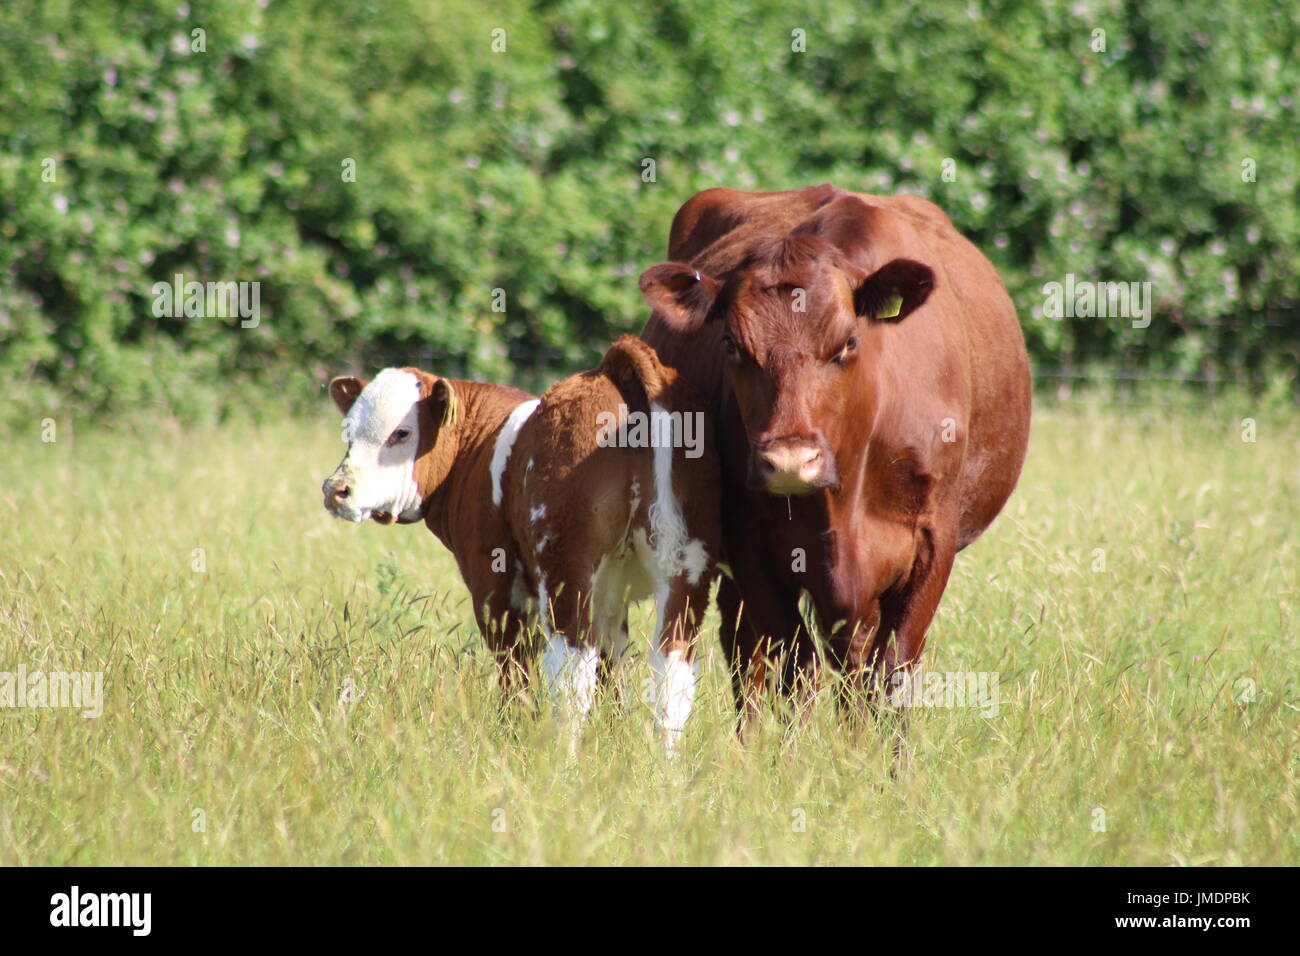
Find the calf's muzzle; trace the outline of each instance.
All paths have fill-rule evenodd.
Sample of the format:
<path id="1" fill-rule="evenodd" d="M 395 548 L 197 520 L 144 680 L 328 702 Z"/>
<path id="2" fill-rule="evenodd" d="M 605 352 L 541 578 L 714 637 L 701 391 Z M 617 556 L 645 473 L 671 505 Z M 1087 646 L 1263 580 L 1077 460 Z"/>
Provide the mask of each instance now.
<path id="1" fill-rule="evenodd" d="M 338 509 L 349 497 L 350 491 L 345 479 L 336 473 L 325 480 L 322 486 L 322 491 L 324 498 L 324 505 L 326 509 L 332 512 Z"/>

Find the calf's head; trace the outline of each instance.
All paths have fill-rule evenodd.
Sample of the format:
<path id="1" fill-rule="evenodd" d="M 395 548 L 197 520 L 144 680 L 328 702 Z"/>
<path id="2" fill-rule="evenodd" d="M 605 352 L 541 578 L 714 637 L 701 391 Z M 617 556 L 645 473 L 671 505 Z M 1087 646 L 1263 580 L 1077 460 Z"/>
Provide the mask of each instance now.
<path id="1" fill-rule="evenodd" d="M 720 323 L 725 364 L 749 442 L 748 482 L 751 487 L 782 495 L 801 495 L 839 486 L 845 455 L 864 446 L 871 422 L 864 421 L 864 398 L 873 394 L 879 343 L 873 325 L 902 322 L 927 299 L 934 284 L 934 272 L 922 263 L 904 258 L 891 259 L 869 273 L 852 262 L 849 255 L 867 225 L 862 218 L 869 207 L 856 198 L 838 201 L 785 236 L 768 236 L 753 243 L 745 260 L 722 281 L 674 261 L 649 268 L 639 282 L 647 301 L 669 326 L 689 335 L 710 323 Z"/>
<path id="2" fill-rule="evenodd" d="M 348 448 L 343 460 L 322 486 L 325 507 L 333 516 L 357 522 L 372 518 L 382 523 L 420 521 L 428 498 L 446 476 L 455 453 L 454 433 L 460 403 L 450 381 L 413 368 L 388 368 L 369 382 L 351 376 L 332 379 L 328 391 L 344 417 L 343 436 Z"/>

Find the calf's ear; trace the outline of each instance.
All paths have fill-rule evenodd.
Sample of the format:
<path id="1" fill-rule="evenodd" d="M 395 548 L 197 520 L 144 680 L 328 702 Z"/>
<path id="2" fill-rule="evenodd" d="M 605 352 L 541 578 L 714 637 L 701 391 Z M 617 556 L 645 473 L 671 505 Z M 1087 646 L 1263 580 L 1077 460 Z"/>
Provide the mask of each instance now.
<path id="1" fill-rule="evenodd" d="M 927 266 L 911 259 L 894 259 L 864 279 L 854 291 L 854 305 L 858 315 L 871 321 L 900 322 L 926 301 L 935 285 L 935 273 Z"/>
<path id="2" fill-rule="evenodd" d="M 453 427 L 458 423 L 460 416 L 460 405 L 458 396 L 450 381 L 444 378 L 439 378 L 433 382 L 430 394 L 431 409 L 434 419 L 440 426 Z"/>
<path id="3" fill-rule="evenodd" d="M 341 376 L 333 379 L 329 385 L 329 392 L 332 399 L 342 414 L 346 415 L 366 385 L 367 381 L 350 376 Z"/>
<path id="4" fill-rule="evenodd" d="M 719 282 L 683 262 L 666 262 L 649 268 L 640 277 L 639 286 L 648 305 L 663 317 L 672 328 L 685 332 L 697 331 L 711 316 L 721 287 Z"/>

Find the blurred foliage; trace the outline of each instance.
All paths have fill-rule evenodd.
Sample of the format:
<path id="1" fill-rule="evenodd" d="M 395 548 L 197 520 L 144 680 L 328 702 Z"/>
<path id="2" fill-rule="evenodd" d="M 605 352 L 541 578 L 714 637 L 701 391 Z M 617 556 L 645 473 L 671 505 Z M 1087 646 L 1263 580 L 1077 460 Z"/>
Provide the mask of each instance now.
<path id="1" fill-rule="evenodd" d="M 774 190 L 824 182 L 867 192 L 908 191 L 935 199 L 996 263 L 1018 304 L 1036 365 L 1047 370 L 1102 368 L 1255 383 L 1290 394 L 1300 351 L 1300 151 L 1296 148 L 1300 26 L 1290 5 L 1234 0 L 1191 8 L 1174 0 L 970 3 L 833 0 L 611 4 L 604 0 L 383 2 L 18 0 L 0 8 L 0 365 L 11 412 L 65 408 L 112 413 L 158 404 L 184 419 L 314 398 L 322 381 L 341 368 L 416 363 L 446 374 L 508 379 L 534 388 L 555 374 L 591 365 L 612 336 L 643 325 L 636 275 L 663 257 L 672 212 L 695 191 L 715 185 Z M 1080 279 L 1154 282 L 1152 326 L 1134 330 L 1126 320 L 1042 318 L 1043 285 L 1072 273 Z M 188 280 L 261 282 L 261 324 L 241 329 L 238 319 L 155 317 L 152 286 L 179 273 Z M 1244 160 L 1255 162 L 1256 182 L 1242 181 Z M 644 160 L 655 160 L 654 182 L 643 181 Z M 504 290 L 505 312 L 493 311 L 495 289 Z"/>

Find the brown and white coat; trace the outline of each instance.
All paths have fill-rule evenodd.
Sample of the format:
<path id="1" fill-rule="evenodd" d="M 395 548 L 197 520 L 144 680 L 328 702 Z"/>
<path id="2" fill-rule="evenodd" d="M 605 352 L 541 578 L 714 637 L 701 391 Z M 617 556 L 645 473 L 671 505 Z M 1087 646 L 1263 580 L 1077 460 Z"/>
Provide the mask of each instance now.
<path id="1" fill-rule="evenodd" d="M 653 595 L 657 612 L 656 640 L 650 654 L 656 682 L 656 715 L 670 747 L 675 746 L 690 710 L 696 682 L 695 644 L 705 612 L 721 535 L 718 466 L 709 419 L 692 389 L 641 340 L 626 335 L 610 348 L 598 369 L 563 379 L 537 399 L 511 387 L 442 378 L 415 368 L 385 369 L 370 383 L 347 376 L 331 381 L 330 394 L 345 417 L 346 457 L 322 487 L 327 510 L 341 519 L 410 523 L 421 519 L 453 554 L 470 592 L 478 625 L 501 666 L 503 683 L 511 686 L 530 671 L 529 625 L 534 618 L 542 625 L 545 684 L 569 716 L 579 720 L 590 710 L 600 678 L 627 648 L 626 602 Z"/>

